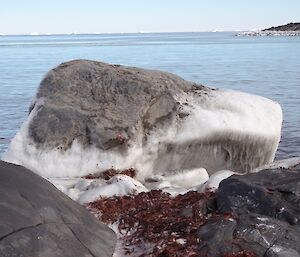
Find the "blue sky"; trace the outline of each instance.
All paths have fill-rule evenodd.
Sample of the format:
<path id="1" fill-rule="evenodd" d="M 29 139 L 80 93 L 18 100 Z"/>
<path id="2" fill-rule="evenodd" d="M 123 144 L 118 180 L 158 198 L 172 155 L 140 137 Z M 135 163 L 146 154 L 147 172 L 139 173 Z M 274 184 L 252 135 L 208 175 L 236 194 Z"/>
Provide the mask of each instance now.
<path id="1" fill-rule="evenodd" d="M 300 21 L 300 0 L 104 0 L 8 0 L 0 0 L 0 33 L 9 34 L 50 33 L 65 33 L 74 32 L 81 33 L 104 32 L 142 32 L 205 31 L 217 29 L 222 30 L 245 30 L 266 27 L 283 24 L 293 21 Z"/>

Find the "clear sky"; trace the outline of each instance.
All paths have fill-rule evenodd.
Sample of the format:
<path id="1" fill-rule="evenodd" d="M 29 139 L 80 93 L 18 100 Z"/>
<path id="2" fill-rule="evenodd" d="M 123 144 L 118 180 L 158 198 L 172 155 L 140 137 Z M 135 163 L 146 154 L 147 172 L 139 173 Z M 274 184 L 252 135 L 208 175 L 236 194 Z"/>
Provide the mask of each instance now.
<path id="1" fill-rule="evenodd" d="M 0 33 L 9 34 L 52 33 L 66 33 L 75 32 L 79 33 L 108 32 L 159 32 L 190 31 L 207 31 L 216 29 L 223 30 L 243 30 L 256 29 L 293 22 L 300 22 L 300 0 L 0 0 Z"/>

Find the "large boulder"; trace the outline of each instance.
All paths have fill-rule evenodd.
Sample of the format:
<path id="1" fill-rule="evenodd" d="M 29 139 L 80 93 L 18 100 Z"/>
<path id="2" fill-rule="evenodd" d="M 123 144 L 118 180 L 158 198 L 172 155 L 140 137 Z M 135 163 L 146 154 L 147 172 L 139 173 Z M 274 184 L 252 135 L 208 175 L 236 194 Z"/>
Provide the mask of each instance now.
<path id="1" fill-rule="evenodd" d="M 86 209 L 75 202 L 62 193 L 46 180 L 23 167 L 0 161 L 0 256 L 7 257 L 21 256 L 40 257 L 72 257 L 76 256 L 85 257 L 109 257 L 113 254 L 116 241 L 116 237 L 113 231 L 96 220 Z"/>
<path id="2" fill-rule="evenodd" d="M 186 81 L 179 77 L 169 73 L 84 60 L 75 60 L 60 65 L 49 72 L 42 81 L 30 110 L 29 117 L 13 140 L 7 152 L 4 156 L 4 160 L 23 165 L 47 177 L 81 176 L 92 172 L 104 170 L 112 167 L 122 169 L 133 167 L 139 171 L 138 178 L 142 179 L 153 174 L 168 173 L 204 167 L 210 174 L 223 169 L 246 172 L 256 167 L 273 161 L 280 137 L 282 114 L 279 104 L 265 98 L 235 91 L 209 88 L 198 84 Z"/>

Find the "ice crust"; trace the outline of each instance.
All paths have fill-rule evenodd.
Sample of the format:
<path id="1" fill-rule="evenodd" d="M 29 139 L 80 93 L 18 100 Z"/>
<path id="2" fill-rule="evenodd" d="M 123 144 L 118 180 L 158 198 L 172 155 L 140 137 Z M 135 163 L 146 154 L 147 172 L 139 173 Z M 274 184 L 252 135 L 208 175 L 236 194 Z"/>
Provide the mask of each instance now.
<path id="1" fill-rule="evenodd" d="M 200 186 L 198 190 L 200 192 L 213 191 L 213 192 L 217 190 L 221 181 L 237 173 L 229 170 L 222 170 L 220 171 L 219 171 L 210 176 L 209 180 L 204 183 L 201 185 Z"/>
<path id="2" fill-rule="evenodd" d="M 190 95 L 177 96 L 177 101 L 187 101 L 184 111 L 190 113 L 180 124 L 176 123 L 164 130 L 160 129 L 154 131 L 148 136 L 147 143 L 143 145 L 138 136 L 125 154 L 112 150 L 102 150 L 94 146 L 84 147 L 75 140 L 67 151 L 37 147 L 30 136 L 28 129 L 31 121 L 37 113 L 39 105 L 43 105 L 44 98 L 37 99 L 34 108 L 10 144 L 8 151 L 4 155 L 3 160 L 22 165 L 48 179 L 61 190 L 75 200 L 83 204 L 95 200 L 99 197 L 121 196 L 153 189 L 161 189 L 174 195 L 186 192 L 190 190 L 198 190 L 202 192 L 206 190 L 215 190 L 218 186 L 220 181 L 237 172 L 244 174 L 245 170 L 238 170 L 230 171 L 230 163 L 242 164 L 248 168 L 247 172 L 272 162 L 280 139 L 282 118 L 282 112 L 279 104 L 262 97 L 229 90 L 219 90 L 202 102 Z M 136 179 L 120 175 L 108 182 L 101 180 L 94 181 L 80 178 L 85 175 L 105 170 L 110 168 L 121 169 L 133 168 L 138 171 Z M 186 169 L 177 169 L 178 164 L 186 163 Z M 222 156 L 221 152 L 227 154 Z"/>
<path id="3" fill-rule="evenodd" d="M 93 179 L 77 178 L 73 179 L 67 178 L 55 178 L 49 179 L 51 183 L 55 185 L 59 189 L 66 194 L 71 198 L 81 204 L 85 204 L 94 201 L 100 197 L 106 198 L 116 196 L 123 196 L 133 194 L 137 194 L 141 192 L 146 192 L 149 190 L 138 181 L 128 176 L 124 175 L 117 175 L 107 181 L 100 179 Z"/>
<path id="4" fill-rule="evenodd" d="M 259 166 L 272 162 L 280 139 L 282 116 L 282 112 L 279 104 L 265 98 L 230 90 L 220 90 L 201 105 L 197 103 L 197 99 L 187 99 L 190 105 L 185 108 L 190 114 L 182 123 L 171 126 L 166 130 L 157 130 L 149 135 L 147 144 L 143 145 L 139 138 L 132 142 L 126 154 L 111 150 L 104 151 L 94 146 L 83 147 L 75 139 L 71 147 L 64 152 L 58 149 L 38 148 L 29 136 L 28 129 L 31 120 L 36 114 L 38 106 L 42 104 L 43 99 L 39 99 L 28 118 L 12 141 L 7 152 L 3 155 L 3 160 L 22 165 L 47 178 L 58 177 L 78 177 L 110 168 L 123 169 L 132 167 L 139 171 L 138 178 L 141 182 L 147 177 L 163 173 L 174 174 L 181 171 L 176 168 L 184 162 L 188 170 L 205 168 L 209 174 L 225 169 L 230 169 L 230 163 L 243 164 L 249 171 Z M 201 163 L 196 161 L 201 159 Z"/>
<path id="5" fill-rule="evenodd" d="M 152 182 L 147 181 L 143 184 L 138 181 L 137 180 L 125 175 L 117 175 L 108 181 L 101 179 L 69 178 L 49 178 L 50 182 L 54 184 L 59 189 L 73 199 L 81 204 L 92 202 L 99 198 L 103 198 L 117 196 L 123 196 L 133 194 L 137 194 L 141 192 L 146 192 L 153 189 L 161 190 L 175 196 L 179 194 L 184 194 L 190 191 L 197 191 L 201 193 L 209 191 L 213 192 L 217 190 L 221 181 L 233 175 L 243 175 L 229 170 L 222 170 L 215 173 L 209 177 L 206 171 L 201 169 L 201 170 L 197 170 L 187 171 L 186 173 L 182 172 L 172 176 L 154 176 L 151 178 Z M 288 169 L 300 164 L 300 157 L 297 157 L 284 160 L 276 161 L 265 166 L 265 169 L 272 168 L 272 169 L 281 168 Z M 260 170 L 254 170 L 251 172 L 263 172 L 262 166 Z M 201 175 L 199 176 L 199 171 L 201 171 Z"/>

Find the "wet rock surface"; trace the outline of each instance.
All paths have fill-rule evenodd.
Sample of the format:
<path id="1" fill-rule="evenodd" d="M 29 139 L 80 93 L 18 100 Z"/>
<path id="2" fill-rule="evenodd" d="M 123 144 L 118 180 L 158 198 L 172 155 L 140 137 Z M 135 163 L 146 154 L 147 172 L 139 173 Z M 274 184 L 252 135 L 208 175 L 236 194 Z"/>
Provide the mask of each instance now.
<path id="1" fill-rule="evenodd" d="M 112 256 L 116 241 L 115 234 L 107 227 L 93 218 L 85 208 L 76 203 L 59 191 L 52 184 L 23 167 L 0 161 L 0 256 L 7 257 L 19 256 L 42 257 L 72 257 L 77 256 L 91 257 L 100 256 L 98 257 Z"/>
<path id="2" fill-rule="evenodd" d="M 188 256 L 227 257 L 253 257 L 257 256 L 272 257 L 300 257 L 300 247 L 298 241 L 300 237 L 299 214 L 300 170 L 296 167 L 291 170 L 283 169 L 264 170 L 257 173 L 242 175 L 234 175 L 222 181 L 218 190 L 214 193 L 189 192 L 185 194 L 172 197 L 167 193 L 157 190 L 133 196 L 117 197 L 99 200 L 89 204 L 88 208 L 94 212 L 104 222 L 117 224 L 123 244 L 124 255 L 133 256 Z"/>

